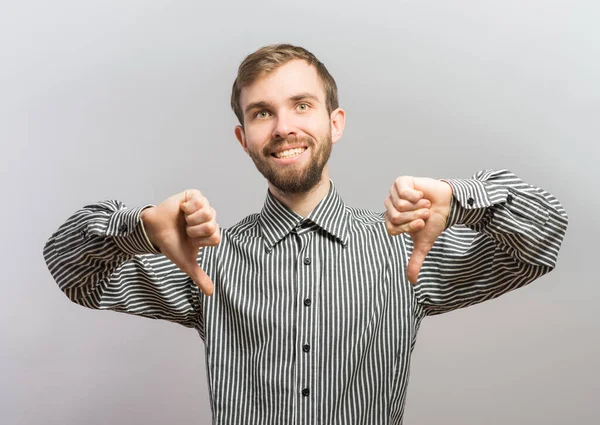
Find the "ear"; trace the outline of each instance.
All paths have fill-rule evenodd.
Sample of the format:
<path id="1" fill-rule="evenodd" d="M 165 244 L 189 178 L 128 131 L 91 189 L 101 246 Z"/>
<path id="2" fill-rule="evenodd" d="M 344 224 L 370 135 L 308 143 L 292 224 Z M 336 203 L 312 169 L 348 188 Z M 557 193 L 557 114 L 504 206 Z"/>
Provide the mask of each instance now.
<path id="1" fill-rule="evenodd" d="M 330 117 L 332 138 L 332 143 L 337 142 L 342 136 L 345 124 L 345 112 L 342 108 L 338 108 L 332 112 Z"/>
<path id="2" fill-rule="evenodd" d="M 237 139 L 246 153 L 248 153 L 247 145 L 246 141 L 245 134 L 243 127 L 241 125 L 237 125 L 234 130 L 235 135 Z"/>

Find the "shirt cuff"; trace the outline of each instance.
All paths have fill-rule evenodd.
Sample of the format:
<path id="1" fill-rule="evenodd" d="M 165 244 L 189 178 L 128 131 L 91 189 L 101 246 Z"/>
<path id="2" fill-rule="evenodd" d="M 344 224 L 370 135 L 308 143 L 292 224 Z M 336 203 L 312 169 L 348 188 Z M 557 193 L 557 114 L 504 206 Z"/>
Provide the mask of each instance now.
<path id="1" fill-rule="evenodd" d="M 106 233 L 107 236 L 112 236 L 117 246 L 124 252 L 131 255 L 148 254 L 148 253 L 157 254 L 161 253 L 150 241 L 143 226 L 143 223 L 140 216 L 142 211 L 146 208 L 153 207 L 153 204 L 148 204 L 143 206 L 130 209 L 120 209 L 111 215 Z"/>
<path id="2" fill-rule="evenodd" d="M 453 191 L 449 215 L 446 224 L 446 228 L 459 224 L 468 225 L 472 225 L 478 223 L 485 216 L 486 208 L 491 206 L 492 204 L 484 182 L 473 179 L 439 179 L 449 184 L 452 187 Z"/>

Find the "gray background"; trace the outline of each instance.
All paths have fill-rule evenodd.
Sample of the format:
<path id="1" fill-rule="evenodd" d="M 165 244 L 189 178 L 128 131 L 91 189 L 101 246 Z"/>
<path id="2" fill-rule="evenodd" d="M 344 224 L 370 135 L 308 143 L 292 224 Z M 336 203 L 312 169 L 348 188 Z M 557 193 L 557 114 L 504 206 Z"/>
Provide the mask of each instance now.
<path id="1" fill-rule="evenodd" d="M 42 249 L 46 240 L 78 207 L 105 199 L 118 199 L 131 206 L 158 202 L 186 188 L 200 188 L 217 210 L 221 227 L 228 227 L 262 207 L 267 185 L 233 136 L 234 116 L 229 107 L 230 88 L 242 57 L 264 44 L 289 41 L 309 48 L 328 66 L 340 88 L 340 102 L 347 112 L 346 135 L 333 148 L 330 173 L 346 203 L 383 212 L 383 200 L 396 176 L 468 177 L 482 168 L 507 168 L 529 182 L 556 194 L 569 213 L 570 224 L 556 270 L 527 287 L 481 305 L 425 320 L 413 358 L 405 424 L 597 424 L 600 418 L 598 284 L 595 238 L 599 236 L 598 145 L 600 100 L 600 4 L 596 1 L 374 1 L 354 3 L 343 1 L 304 1 L 284 5 L 272 0 L 204 3 L 199 1 L 106 1 L 0 2 L 0 141 L 3 241 L 0 247 L 3 276 L 0 316 L 0 422 L 4 424 L 203 424 L 211 422 L 202 342 L 195 331 L 178 325 L 110 312 L 89 310 L 71 303 L 58 289 L 43 262 Z"/>

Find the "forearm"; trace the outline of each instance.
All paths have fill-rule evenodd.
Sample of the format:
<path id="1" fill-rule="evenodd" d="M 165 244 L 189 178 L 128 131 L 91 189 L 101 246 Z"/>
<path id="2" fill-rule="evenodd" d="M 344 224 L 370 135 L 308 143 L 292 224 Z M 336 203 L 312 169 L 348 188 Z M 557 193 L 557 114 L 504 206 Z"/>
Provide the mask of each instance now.
<path id="1" fill-rule="evenodd" d="M 528 185 L 507 170 L 489 171 L 477 173 L 472 179 L 451 179 L 445 180 L 453 186 L 454 196 L 446 229 L 436 241 L 423 264 L 415 291 L 417 297 L 427 314 L 436 314 L 467 306 L 496 297 L 515 288 L 521 287 L 552 270 L 555 266 L 568 221 L 566 213 L 556 198 L 541 189 Z M 412 250 L 412 241 L 407 238 L 407 250 Z"/>
<path id="2" fill-rule="evenodd" d="M 198 300 L 197 289 L 177 267 L 155 249 L 146 237 L 141 223 L 140 214 L 147 206 L 130 209 L 118 201 L 106 201 L 86 206 L 74 213 L 46 242 L 43 254 L 49 270 L 59 287 L 71 301 L 90 308 L 107 309 L 154 318 L 159 318 L 193 326 L 198 310 Z"/>
<path id="3" fill-rule="evenodd" d="M 476 231 L 489 235 L 499 247 L 519 261 L 525 263 L 553 268 L 568 225 L 568 216 L 560 202 L 552 195 L 542 189 L 527 184 L 508 170 L 488 170 L 477 173 L 472 179 L 444 179 L 453 186 L 454 195 L 447 227 L 457 224 L 463 224 Z"/>

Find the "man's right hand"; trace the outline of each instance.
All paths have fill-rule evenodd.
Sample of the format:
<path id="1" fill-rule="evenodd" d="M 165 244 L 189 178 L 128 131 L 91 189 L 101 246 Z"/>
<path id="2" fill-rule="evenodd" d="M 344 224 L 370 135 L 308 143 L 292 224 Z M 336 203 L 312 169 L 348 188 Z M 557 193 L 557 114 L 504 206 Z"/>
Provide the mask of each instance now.
<path id="1" fill-rule="evenodd" d="M 220 230 L 216 220 L 216 211 L 209 204 L 208 200 L 197 190 L 191 189 L 170 197 L 155 207 L 147 208 L 142 211 L 141 217 L 150 241 L 168 258 L 184 272 L 195 282 L 205 295 L 210 296 L 213 292 L 214 286 L 209 276 L 198 265 L 197 258 L 200 247 L 217 245 L 220 241 Z"/>

